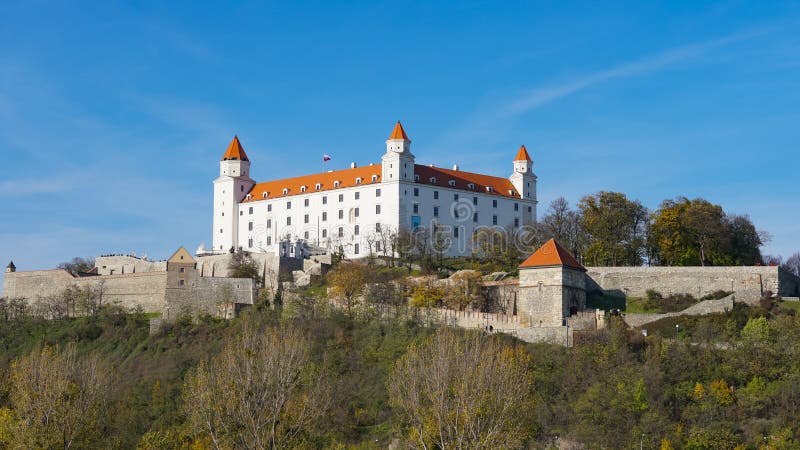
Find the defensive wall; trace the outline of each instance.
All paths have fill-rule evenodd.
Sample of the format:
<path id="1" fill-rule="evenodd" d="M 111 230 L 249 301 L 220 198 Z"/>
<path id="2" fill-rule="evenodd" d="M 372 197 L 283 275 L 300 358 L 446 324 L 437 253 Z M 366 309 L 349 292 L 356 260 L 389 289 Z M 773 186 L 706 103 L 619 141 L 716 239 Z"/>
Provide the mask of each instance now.
<path id="1" fill-rule="evenodd" d="M 734 294 L 721 299 L 711 300 L 706 300 L 698 303 L 678 312 L 646 314 L 646 313 L 625 314 L 624 319 L 625 323 L 633 327 L 639 327 L 669 317 L 675 317 L 685 315 L 691 315 L 695 316 L 702 315 L 707 315 L 717 313 L 725 313 L 733 310 L 734 302 Z"/>
<path id="2" fill-rule="evenodd" d="M 717 291 L 734 292 L 737 301 L 748 302 L 757 301 L 765 291 L 770 291 L 774 294 L 791 297 L 800 294 L 800 278 L 776 266 L 726 266 L 722 267 L 587 267 L 587 292 L 600 291 L 613 295 L 629 297 L 646 297 L 646 291 L 652 289 L 665 295 L 678 294 L 690 294 L 698 298 Z"/>

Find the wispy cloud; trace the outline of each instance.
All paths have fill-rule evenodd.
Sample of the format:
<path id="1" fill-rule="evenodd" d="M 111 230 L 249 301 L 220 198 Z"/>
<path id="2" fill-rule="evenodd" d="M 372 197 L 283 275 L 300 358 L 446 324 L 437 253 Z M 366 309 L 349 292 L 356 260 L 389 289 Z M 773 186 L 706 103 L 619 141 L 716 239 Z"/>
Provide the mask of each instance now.
<path id="1" fill-rule="evenodd" d="M 607 81 L 620 78 L 630 77 L 654 71 L 693 58 L 700 56 L 712 50 L 763 35 L 775 29 L 771 27 L 742 32 L 703 42 L 693 43 L 673 48 L 654 55 L 649 56 L 590 74 L 564 83 L 534 88 L 523 94 L 501 105 L 499 109 L 503 113 L 513 116 L 518 115 L 569 95 Z"/>

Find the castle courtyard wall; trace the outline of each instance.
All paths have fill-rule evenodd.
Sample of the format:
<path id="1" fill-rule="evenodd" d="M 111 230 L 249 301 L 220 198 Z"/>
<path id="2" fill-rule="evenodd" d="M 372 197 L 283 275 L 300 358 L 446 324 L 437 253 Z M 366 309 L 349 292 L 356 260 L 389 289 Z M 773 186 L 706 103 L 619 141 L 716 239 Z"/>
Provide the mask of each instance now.
<path id="1" fill-rule="evenodd" d="M 645 297 L 647 290 L 652 289 L 665 295 L 678 294 L 690 294 L 698 298 L 717 291 L 729 291 L 736 294 L 737 301 L 757 301 L 766 290 L 783 296 L 796 296 L 800 287 L 800 279 L 776 266 L 728 266 L 724 267 L 588 267 L 587 291 L 601 290 L 611 294 L 630 297 Z"/>

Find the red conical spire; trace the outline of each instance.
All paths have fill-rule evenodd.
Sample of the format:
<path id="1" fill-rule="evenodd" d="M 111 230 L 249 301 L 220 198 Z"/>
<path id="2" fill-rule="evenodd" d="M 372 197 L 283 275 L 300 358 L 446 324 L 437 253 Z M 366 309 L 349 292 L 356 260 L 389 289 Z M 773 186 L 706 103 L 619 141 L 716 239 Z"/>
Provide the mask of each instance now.
<path id="1" fill-rule="evenodd" d="M 228 160 L 232 160 L 249 161 L 249 160 L 238 138 L 238 136 L 234 136 L 225 153 L 222 158 L 223 161 Z"/>
<path id="2" fill-rule="evenodd" d="M 399 139 L 410 141 L 399 120 L 398 120 L 389 138 L 390 140 Z"/>
<path id="3" fill-rule="evenodd" d="M 514 160 L 515 161 L 532 161 L 532 160 L 526 149 L 524 145 L 522 145 L 519 150 Z"/>

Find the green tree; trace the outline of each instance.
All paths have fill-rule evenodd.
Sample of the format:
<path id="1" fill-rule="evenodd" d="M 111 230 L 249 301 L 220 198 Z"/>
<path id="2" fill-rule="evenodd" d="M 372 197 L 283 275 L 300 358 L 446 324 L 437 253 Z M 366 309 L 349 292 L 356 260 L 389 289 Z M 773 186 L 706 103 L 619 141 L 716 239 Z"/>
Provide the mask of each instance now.
<path id="1" fill-rule="evenodd" d="M 583 227 L 588 237 L 588 245 L 586 252 L 585 259 L 595 265 L 609 266 L 626 265 L 637 266 L 642 264 L 644 255 L 648 217 L 647 209 L 638 201 L 630 200 L 622 193 L 601 191 L 591 196 L 583 197 L 578 206 L 581 212 Z"/>
<path id="2" fill-rule="evenodd" d="M 239 248 L 231 254 L 231 258 L 228 269 L 231 277 L 236 278 L 249 278 L 253 280 L 256 287 L 261 287 L 265 284 L 258 264 L 252 257 L 250 253 Z"/>

